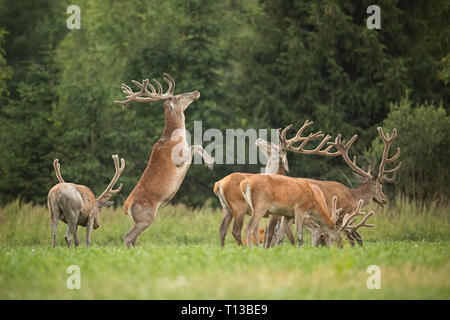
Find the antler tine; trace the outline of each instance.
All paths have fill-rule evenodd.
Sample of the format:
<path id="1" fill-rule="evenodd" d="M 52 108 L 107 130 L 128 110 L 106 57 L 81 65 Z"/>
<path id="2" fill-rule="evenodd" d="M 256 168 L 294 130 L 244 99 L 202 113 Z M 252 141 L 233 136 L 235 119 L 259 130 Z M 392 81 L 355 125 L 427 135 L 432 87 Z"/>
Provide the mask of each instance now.
<path id="1" fill-rule="evenodd" d="M 59 159 L 55 159 L 53 163 L 54 168 L 56 173 L 57 178 L 60 184 L 61 183 L 65 183 L 64 178 L 63 180 L 62 176 L 60 172 L 60 166 Z"/>
<path id="2" fill-rule="evenodd" d="M 305 129 L 313 124 L 313 121 L 305 120 L 304 124 L 302 126 L 297 132 L 294 138 L 288 139 L 290 140 L 286 140 L 287 144 L 287 147 L 291 146 L 294 143 L 300 141 L 302 141 L 306 138 L 302 137 L 301 136 L 301 135 Z"/>
<path id="3" fill-rule="evenodd" d="M 384 173 L 382 177 L 381 182 L 385 182 L 392 183 L 395 181 L 396 177 L 397 174 L 402 165 L 402 162 L 400 162 L 394 169 L 386 170 L 384 170 Z M 392 173 L 392 175 L 391 177 L 387 177 L 385 174 L 387 173 Z"/>
<path id="4" fill-rule="evenodd" d="M 353 171 L 367 178 L 371 179 L 372 175 L 370 174 L 371 168 L 369 167 L 368 171 L 366 171 L 360 168 L 356 165 L 356 156 L 353 157 L 353 161 L 349 159 L 348 151 L 349 149 L 357 138 L 359 136 L 355 135 L 347 142 L 344 141 L 346 140 L 341 140 L 342 136 L 341 134 L 338 134 L 335 140 L 335 142 L 329 142 L 330 145 L 335 147 L 337 149 L 339 153 L 338 154 L 342 156 L 345 161 L 350 167 Z"/>
<path id="5" fill-rule="evenodd" d="M 333 196 L 332 201 L 332 220 L 335 224 L 339 218 L 340 215 L 343 209 L 342 208 L 336 209 L 337 207 L 337 196 Z"/>
<path id="6" fill-rule="evenodd" d="M 389 153 L 390 143 L 397 137 L 397 132 L 394 127 L 391 137 L 388 132 L 385 135 L 381 127 L 376 128 L 384 144 L 384 148 L 382 158 L 380 164 L 378 173 L 378 177 L 379 181 L 384 182 L 395 182 L 396 175 L 402 164 L 403 163 L 399 163 L 394 169 L 385 170 L 385 166 L 389 163 L 391 163 L 395 161 L 399 158 L 400 154 L 400 148 L 398 147 L 395 155 L 389 158 Z M 386 177 L 384 173 L 393 173 L 391 178 Z"/>
<path id="7" fill-rule="evenodd" d="M 360 211 L 362 207 L 363 203 L 363 201 L 361 198 L 358 202 L 356 207 L 354 211 L 350 214 L 345 214 L 345 215 L 342 222 L 341 229 L 341 230 L 346 229 L 349 224 L 350 221 L 355 217 L 362 214 Z"/>
<path id="8" fill-rule="evenodd" d="M 294 126 L 291 124 L 289 125 L 285 128 L 282 130 L 280 137 L 280 144 L 286 145 L 286 140 L 287 142 L 286 135 L 287 131 L 288 131 Z"/>
<path id="9" fill-rule="evenodd" d="M 161 83 L 155 79 L 153 79 L 153 82 L 155 82 L 157 86 L 158 89 L 157 94 L 160 95 L 162 94 L 163 90 Z"/>
<path id="10" fill-rule="evenodd" d="M 364 226 L 367 227 L 375 227 L 375 225 L 373 224 L 366 224 L 366 222 L 374 213 L 374 211 L 370 211 L 369 213 L 365 215 L 363 219 L 355 226 L 351 226 L 350 229 L 354 231 L 355 231 L 359 228 Z"/>
<path id="11" fill-rule="evenodd" d="M 168 73 L 164 73 L 163 76 L 164 79 L 169 86 L 168 92 L 171 92 L 169 93 L 173 94 L 175 87 L 175 81 Z"/>
<path id="12" fill-rule="evenodd" d="M 113 193 L 114 194 L 120 192 L 123 186 L 122 182 L 117 189 L 113 189 L 114 186 L 120 176 L 123 172 L 125 168 L 125 161 L 122 157 L 121 160 L 121 164 L 119 167 L 118 155 L 113 155 L 112 157 L 114 161 L 115 167 L 115 172 L 114 176 L 109 184 L 105 190 L 97 199 L 98 200 L 109 200 L 109 199 Z"/>

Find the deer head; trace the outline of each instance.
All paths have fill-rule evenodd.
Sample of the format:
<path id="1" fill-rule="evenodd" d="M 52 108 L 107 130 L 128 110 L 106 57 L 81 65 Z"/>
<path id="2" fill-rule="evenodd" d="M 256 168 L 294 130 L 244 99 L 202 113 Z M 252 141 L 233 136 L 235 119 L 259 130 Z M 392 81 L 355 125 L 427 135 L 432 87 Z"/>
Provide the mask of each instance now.
<path id="1" fill-rule="evenodd" d="M 332 137 L 328 135 L 324 138 L 324 134 L 320 131 L 310 134 L 306 136 L 302 136 L 305 129 L 313 124 L 313 121 L 306 120 L 293 138 L 287 139 L 286 134 L 293 127 L 292 123 L 282 130 L 280 128 L 276 131 L 278 132 L 279 144 L 270 143 L 260 138 L 256 139 L 256 144 L 262 151 L 270 163 L 271 162 L 276 164 L 281 163 L 285 171 L 289 173 L 289 169 L 287 157 L 287 151 L 302 154 L 309 154 L 324 155 L 334 157 L 339 155 L 339 151 L 333 152 L 329 152 L 332 146 L 322 149 L 325 143 Z M 306 149 L 304 148 L 308 142 L 323 138 L 323 139 L 315 149 Z M 300 142 L 300 145 L 296 146 L 293 145 Z"/>
<path id="2" fill-rule="evenodd" d="M 119 167 L 118 155 L 113 155 L 112 157 L 114 161 L 115 167 L 115 173 L 111 181 L 107 187 L 102 193 L 99 197 L 96 198 L 97 205 L 99 208 L 102 207 L 106 207 L 110 206 L 115 202 L 109 200 L 113 194 L 119 193 L 123 187 L 122 182 L 117 189 L 113 189 L 113 188 L 120 176 L 123 172 L 125 168 L 125 161 L 122 157 L 121 161 L 121 165 Z"/>
<path id="3" fill-rule="evenodd" d="M 286 172 L 289 172 L 289 168 L 286 151 L 282 146 L 265 140 L 261 138 L 258 138 L 255 143 L 258 147 L 262 151 L 268 162 L 266 168 L 266 173 L 276 173 L 277 169 L 271 170 L 275 172 L 268 172 L 267 168 L 278 168 L 280 163 L 283 167 Z"/>
<path id="4" fill-rule="evenodd" d="M 132 80 L 133 85 L 134 84 L 141 90 L 137 92 L 133 92 L 131 88 L 125 84 L 121 84 L 122 92 L 126 95 L 126 99 L 122 101 L 115 101 L 116 104 L 121 104 L 124 109 L 130 102 L 143 102 L 164 101 L 165 113 L 166 117 L 171 117 L 175 115 L 182 115 L 184 111 L 189 105 L 200 97 L 200 92 L 196 90 L 191 92 L 174 95 L 175 83 L 174 79 L 168 74 L 164 72 L 163 78 L 170 88 L 164 93 L 161 83 L 153 78 L 153 80 L 156 85 L 157 89 L 150 83 L 148 79 L 143 80 L 142 83 Z"/>
<path id="5" fill-rule="evenodd" d="M 377 130 L 384 144 L 384 149 L 378 172 L 371 175 L 371 169 L 369 165 L 367 172 L 356 165 L 356 156 L 353 157 L 353 162 L 348 155 L 348 150 L 356 139 L 358 135 L 354 135 L 346 144 L 345 140 L 341 140 L 341 134 L 338 135 L 334 143 L 329 143 L 330 145 L 335 147 L 346 162 L 349 165 L 360 182 L 364 183 L 367 188 L 368 192 L 373 200 L 383 207 L 388 203 L 388 199 L 382 190 L 383 183 L 387 182 L 392 183 L 395 181 L 397 173 L 401 167 L 402 163 L 400 162 L 395 168 L 387 170 L 385 168 L 386 165 L 395 161 L 400 157 L 400 148 L 397 148 L 397 151 L 395 155 L 389 158 L 389 150 L 391 142 L 396 138 L 397 134 L 396 130 L 394 127 L 391 137 L 388 133 L 384 134 L 382 128 L 378 126 Z M 389 174 L 393 174 L 389 177 L 387 175 Z"/>

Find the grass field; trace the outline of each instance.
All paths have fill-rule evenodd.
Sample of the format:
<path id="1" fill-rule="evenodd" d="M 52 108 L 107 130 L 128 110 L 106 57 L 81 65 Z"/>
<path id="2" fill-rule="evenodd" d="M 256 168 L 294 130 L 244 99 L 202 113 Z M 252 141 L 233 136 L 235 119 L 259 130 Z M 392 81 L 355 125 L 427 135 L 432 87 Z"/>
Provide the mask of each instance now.
<path id="1" fill-rule="evenodd" d="M 430 206 L 422 209 L 399 197 L 386 209 L 377 208 L 373 221 L 378 227 L 362 231 L 365 241 L 364 247 L 352 247 L 348 244 L 342 249 L 313 248 L 308 243 L 298 250 L 288 244 L 266 250 L 259 248 L 246 249 L 236 247 L 230 233 L 224 250 L 219 247 L 218 229 L 221 219 L 221 211 L 207 207 L 195 211 L 179 205 L 162 207 L 153 225 L 141 235 L 135 248 L 126 251 L 121 238 L 132 227 L 132 220 L 124 215 L 121 209 L 103 209 L 100 219 L 101 227 L 92 233 L 92 249 L 86 249 L 84 242 L 84 228 L 78 229 L 82 245 L 72 250 L 67 249 L 64 242 L 65 224 L 59 223 L 58 248 L 51 250 L 51 230 L 48 212 L 45 207 L 14 203 L 0 209 L 0 299 L 450 299 L 450 230 L 448 209 Z M 79 265 L 81 272 L 81 290 L 69 290 L 66 286 L 68 265 Z M 371 265 L 379 265 L 381 273 L 381 289 L 369 290 L 366 285 L 369 275 L 365 270 Z"/>

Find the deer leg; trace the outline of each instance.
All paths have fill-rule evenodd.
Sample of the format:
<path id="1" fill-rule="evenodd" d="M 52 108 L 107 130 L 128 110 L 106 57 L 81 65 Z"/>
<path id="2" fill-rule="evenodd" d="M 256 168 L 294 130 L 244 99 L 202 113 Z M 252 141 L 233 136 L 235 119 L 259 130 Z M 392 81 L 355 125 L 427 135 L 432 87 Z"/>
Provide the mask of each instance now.
<path id="1" fill-rule="evenodd" d="M 300 247 L 302 244 L 303 246 L 303 231 L 304 215 L 303 213 L 298 211 L 298 212 L 295 213 L 295 220 L 297 235 L 297 247 Z"/>
<path id="2" fill-rule="evenodd" d="M 256 235 L 256 239 L 258 239 L 258 234 L 254 232 L 258 230 L 259 223 L 261 219 L 264 215 L 267 209 L 263 208 L 254 208 L 254 211 L 252 212 L 252 216 L 249 221 L 246 227 L 245 234 L 247 242 L 247 245 L 250 249 L 252 245 L 252 235 Z"/>
<path id="3" fill-rule="evenodd" d="M 205 164 L 205 166 L 209 168 L 210 169 L 212 169 L 214 164 L 214 159 L 204 150 L 202 146 L 198 145 L 193 145 L 195 146 L 191 146 L 190 153 L 191 151 L 191 155 L 193 155 L 196 153 L 200 154 Z M 196 163 L 195 160 L 194 163 Z"/>
<path id="4" fill-rule="evenodd" d="M 50 196 L 48 197 L 47 204 L 49 209 L 52 227 L 52 248 L 55 248 L 56 245 L 57 229 L 58 224 L 59 220 L 59 216 L 60 214 L 59 209 L 55 203 L 52 200 Z M 58 208 L 58 209 L 55 210 L 55 208 Z"/>
<path id="5" fill-rule="evenodd" d="M 250 249 L 252 245 L 251 236 L 254 232 L 253 230 L 253 226 L 256 224 L 254 215 L 252 216 L 247 224 L 247 225 L 244 232 L 245 234 L 246 241 L 248 249 L 249 247 Z"/>
<path id="6" fill-rule="evenodd" d="M 78 225 L 75 226 L 74 237 L 74 242 L 75 246 L 78 246 L 79 244 L 79 240 L 77 231 L 78 227 Z"/>
<path id="7" fill-rule="evenodd" d="M 128 249 L 136 243 L 137 237 L 151 225 L 156 215 L 156 209 L 150 206 L 146 207 L 143 207 L 139 205 L 133 205 L 131 212 L 133 218 L 135 222 L 135 224 L 132 228 L 123 238 L 124 243 Z"/>
<path id="8" fill-rule="evenodd" d="M 277 245 L 281 245 L 283 243 L 284 239 L 285 236 L 289 227 L 288 224 L 289 219 L 283 216 L 281 219 L 281 221 L 279 229 L 277 235 L 276 233 Z"/>
<path id="9" fill-rule="evenodd" d="M 245 211 L 243 212 L 239 212 L 239 213 L 235 218 L 234 220 L 232 234 L 236 241 L 238 246 L 242 246 L 243 245 L 242 240 L 241 233 L 242 235 L 242 229 L 245 217 Z"/>
<path id="10" fill-rule="evenodd" d="M 291 245 L 295 245 L 295 243 L 294 236 L 292 232 L 291 227 L 294 222 L 294 219 L 288 219 L 287 229 L 286 229 L 285 233 L 291 244 Z"/>
<path id="11" fill-rule="evenodd" d="M 137 237 L 151 225 L 152 221 L 151 220 L 149 221 L 144 221 L 136 223 L 135 224 L 131 230 L 124 236 L 123 240 L 127 248 L 130 249 L 131 245 L 135 246 L 137 239 Z"/>
<path id="12" fill-rule="evenodd" d="M 89 218 L 88 221 L 86 228 L 86 245 L 89 249 L 90 246 L 91 238 L 91 232 L 93 227 L 94 221 L 94 219 L 93 218 Z"/>
<path id="13" fill-rule="evenodd" d="M 221 245 L 221 247 L 224 247 L 224 243 L 225 239 L 228 229 L 233 217 L 229 209 L 225 207 L 222 208 L 223 216 L 222 222 L 219 229 L 219 230 Z"/>
<path id="14" fill-rule="evenodd" d="M 258 228 L 259 230 L 258 226 L 253 233 L 253 238 L 256 246 L 259 247 L 259 232 Z"/>
<path id="15" fill-rule="evenodd" d="M 67 231 L 65 236 L 65 240 L 68 247 L 69 248 L 73 247 L 72 246 L 71 242 L 72 242 L 73 235 L 75 231 L 76 225 L 75 223 L 71 222 L 68 221 L 68 226 Z"/>
<path id="16" fill-rule="evenodd" d="M 52 248 L 55 248 L 56 244 L 57 230 L 58 222 L 59 220 L 57 216 L 52 216 Z"/>
<path id="17" fill-rule="evenodd" d="M 274 215 L 270 215 L 269 217 L 269 221 L 266 234 L 267 234 L 264 245 L 264 248 L 268 248 L 272 245 L 271 244 L 277 223 L 280 221 L 281 217 L 279 216 Z"/>

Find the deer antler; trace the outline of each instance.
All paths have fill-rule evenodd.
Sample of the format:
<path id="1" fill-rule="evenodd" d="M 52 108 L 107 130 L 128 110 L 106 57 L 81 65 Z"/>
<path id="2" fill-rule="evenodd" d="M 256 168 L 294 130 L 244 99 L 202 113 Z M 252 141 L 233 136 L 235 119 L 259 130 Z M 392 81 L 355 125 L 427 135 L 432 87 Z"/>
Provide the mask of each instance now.
<path id="1" fill-rule="evenodd" d="M 117 189 L 113 189 L 113 187 L 123 172 L 125 168 L 125 161 L 122 157 L 120 168 L 119 166 L 118 155 L 113 155 L 112 157 L 114 161 L 115 167 L 115 173 L 113 178 L 105 190 L 105 191 L 95 200 L 100 201 L 100 200 L 105 201 L 109 200 L 113 193 L 114 194 L 120 192 L 123 186 L 122 182 Z"/>
<path id="2" fill-rule="evenodd" d="M 286 133 L 292 128 L 292 124 L 283 129 L 281 133 L 279 131 L 280 144 L 284 146 L 286 150 L 288 150 L 296 153 L 307 154 L 311 154 L 324 155 L 333 157 L 339 155 L 339 151 L 330 153 L 329 150 L 334 146 L 329 146 L 323 150 L 321 150 L 325 144 L 332 136 L 327 135 L 320 143 L 315 149 L 309 150 L 305 150 L 304 147 L 309 141 L 320 139 L 324 137 L 321 131 L 314 133 L 310 133 L 308 136 L 304 137 L 301 136 L 304 130 L 314 122 L 306 120 L 302 127 L 298 130 L 296 135 L 293 138 L 289 139 L 286 138 Z M 293 147 L 293 143 L 300 142 L 302 143 L 297 147 Z"/>
<path id="3" fill-rule="evenodd" d="M 343 219 L 340 228 L 342 230 L 346 230 L 349 232 L 354 232 L 359 228 L 363 226 L 368 227 L 375 227 L 375 225 L 371 224 L 366 224 L 367 219 L 373 215 L 374 213 L 375 212 L 371 211 L 367 214 L 360 212 L 364 202 L 361 198 L 358 202 L 356 207 L 352 214 L 346 214 Z M 358 224 L 354 226 L 353 223 L 357 220 L 354 220 L 355 216 L 363 215 L 364 217 Z"/>
<path id="4" fill-rule="evenodd" d="M 398 147 L 395 155 L 389 158 L 389 153 L 390 143 L 396 138 L 397 134 L 395 127 L 390 137 L 389 133 L 384 134 L 382 128 L 378 127 L 377 129 L 380 136 L 384 143 L 384 147 L 382 159 L 380 163 L 378 174 L 378 179 L 381 183 L 384 182 L 389 182 L 391 183 L 395 181 L 397 173 L 402 165 L 401 161 L 395 168 L 389 170 L 385 170 L 386 164 L 391 163 L 398 159 L 400 155 L 400 148 Z M 392 175 L 389 179 L 385 174 L 388 173 L 392 173 Z"/>
<path id="5" fill-rule="evenodd" d="M 369 165 L 367 172 L 357 166 L 356 163 L 356 155 L 354 155 L 353 160 L 353 161 L 349 159 L 348 151 L 351 146 L 357 138 L 359 136 L 355 135 L 346 143 L 345 140 L 341 140 L 342 135 L 340 134 L 339 133 L 335 140 L 335 142 L 329 142 L 328 144 L 335 147 L 348 165 L 350 166 L 352 170 L 362 176 L 367 178 L 372 179 L 372 175 L 370 174 L 371 168 Z"/>
<path id="6" fill-rule="evenodd" d="M 56 173 L 57 178 L 60 184 L 61 183 L 65 183 L 64 178 L 63 180 L 62 176 L 60 172 L 60 166 L 59 159 L 55 159 L 53 163 L 54 168 Z"/>
<path id="7" fill-rule="evenodd" d="M 154 101 L 165 100 L 173 96 L 173 94 L 175 87 L 175 82 L 173 78 L 168 74 L 164 72 L 163 77 L 164 81 L 168 84 L 169 87 L 166 93 L 163 93 L 163 89 L 161 83 L 155 79 L 153 79 L 158 89 L 156 91 L 152 84 L 150 84 L 148 79 L 143 80 L 142 83 L 132 80 L 133 85 L 134 84 L 141 89 L 137 92 L 133 92 L 130 87 L 123 83 L 122 83 L 121 87 L 123 92 L 126 96 L 126 99 L 122 101 L 114 101 L 114 103 L 123 105 L 122 106 L 123 109 L 131 102 L 150 102 Z M 150 87 L 151 92 L 149 91 L 147 87 Z"/>
<path id="8" fill-rule="evenodd" d="M 338 220 L 341 214 L 343 209 L 341 208 L 337 209 L 337 196 L 333 196 L 332 201 L 332 214 L 331 218 L 334 223 L 336 223 Z"/>

